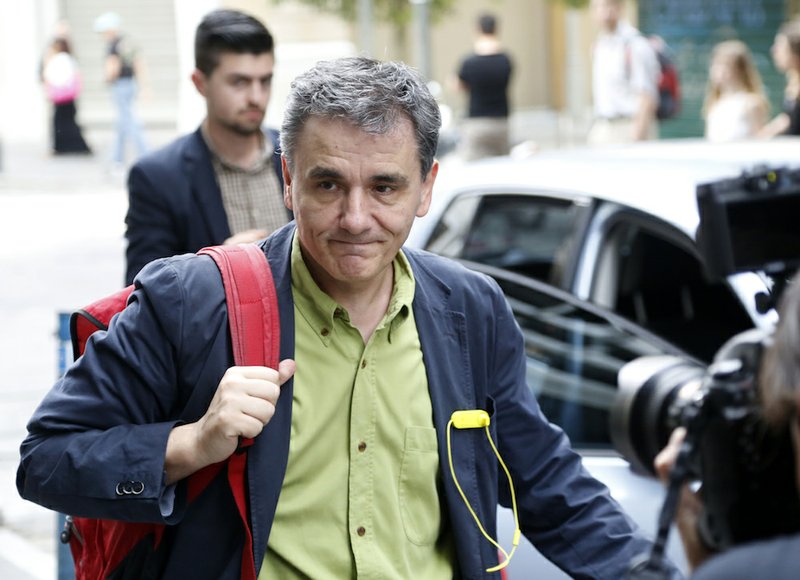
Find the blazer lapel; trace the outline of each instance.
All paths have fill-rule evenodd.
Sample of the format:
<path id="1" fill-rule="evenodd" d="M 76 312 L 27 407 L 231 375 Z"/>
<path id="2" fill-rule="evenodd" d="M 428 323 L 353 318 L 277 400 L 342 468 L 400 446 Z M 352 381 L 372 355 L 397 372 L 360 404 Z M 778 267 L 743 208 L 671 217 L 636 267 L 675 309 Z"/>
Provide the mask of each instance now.
<path id="1" fill-rule="evenodd" d="M 190 139 L 184 156 L 191 194 L 194 198 L 201 218 L 206 226 L 214 243 L 220 244 L 231 235 L 226 212 L 223 204 L 221 191 L 212 165 L 210 152 L 198 127 Z"/>
<path id="2" fill-rule="evenodd" d="M 456 546 L 462 574 L 466 578 L 472 578 L 471 571 L 484 569 L 480 551 L 474 548 L 481 545 L 482 539 L 454 483 L 448 467 L 447 425 L 454 410 L 482 409 L 486 401 L 477 401 L 467 342 L 465 312 L 453 310 L 449 303 L 451 289 L 432 273 L 417 263 L 407 251 L 417 282 L 414 301 L 414 309 L 433 409 L 446 501 L 453 529 L 458 530 L 456 534 Z M 476 443 L 483 434 L 476 429 L 465 437 L 457 437 L 458 443 L 452 447 L 453 463 L 464 492 L 474 506 L 479 507 L 479 478 L 476 468 Z"/>
<path id="3" fill-rule="evenodd" d="M 475 408 L 483 403 L 475 401 L 475 391 L 472 377 L 469 371 L 469 356 L 466 334 L 466 320 L 463 312 L 451 310 L 449 305 L 450 289 L 445 283 L 423 268 L 419 267 L 413 257 L 409 256 L 417 283 L 415 292 L 414 309 L 434 413 L 437 429 L 443 429 L 453 410 Z"/>

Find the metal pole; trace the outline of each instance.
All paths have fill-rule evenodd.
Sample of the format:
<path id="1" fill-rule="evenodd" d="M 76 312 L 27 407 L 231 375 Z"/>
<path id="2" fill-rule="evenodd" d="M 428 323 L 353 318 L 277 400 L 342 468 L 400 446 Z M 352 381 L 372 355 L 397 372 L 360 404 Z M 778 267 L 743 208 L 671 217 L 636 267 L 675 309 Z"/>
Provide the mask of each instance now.
<path id="1" fill-rule="evenodd" d="M 75 580 L 74 565 L 71 553 L 68 545 L 60 542 L 60 536 L 65 524 L 65 515 L 60 513 L 56 513 L 57 575 L 57 580 Z M 57 353 L 58 373 L 58 377 L 63 376 L 68 366 L 72 361 L 71 343 L 69 329 L 70 312 L 58 312 L 58 349 Z"/>
<path id="2" fill-rule="evenodd" d="M 372 0 L 358 0 L 357 8 L 358 14 L 358 23 L 360 51 L 363 56 L 372 57 L 374 49 L 373 34 L 373 4 Z"/>
<path id="3" fill-rule="evenodd" d="M 430 80 L 431 76 L 431 54 L 430 33 L 429 0 L 409 0 L 412 5 L 415 27 L 415 57 L 416 65 L 425 80 Z"/>

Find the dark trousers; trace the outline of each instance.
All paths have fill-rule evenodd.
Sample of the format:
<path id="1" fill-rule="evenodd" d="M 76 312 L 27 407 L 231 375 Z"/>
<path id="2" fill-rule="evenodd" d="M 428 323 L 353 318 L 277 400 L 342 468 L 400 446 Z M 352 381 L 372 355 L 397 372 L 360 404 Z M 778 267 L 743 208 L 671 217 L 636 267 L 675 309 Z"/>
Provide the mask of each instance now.
<path id="1" fill-rule="evenodd" d="M 54 105 L 53 130 L 53 151 L 58 154 L 71 153 L 92 153 L 83 137 L 81 130 L 76 121 L 76 111 L 75 100 L 63 103 Z"/>

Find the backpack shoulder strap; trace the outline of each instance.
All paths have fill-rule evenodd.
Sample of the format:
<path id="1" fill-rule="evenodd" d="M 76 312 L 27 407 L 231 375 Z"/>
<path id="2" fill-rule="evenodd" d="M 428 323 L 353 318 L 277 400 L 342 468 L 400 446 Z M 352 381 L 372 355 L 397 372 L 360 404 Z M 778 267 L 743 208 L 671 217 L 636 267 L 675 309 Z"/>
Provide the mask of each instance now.
<path id="1" fill-rule="evenodd" d="M 234 359 L 236 366 L 267 366 L 271 368 L 277 368 L 279 356 L 279 322 L 277 296 L 271 272 L 264 253 L 254 243 L 232 246 L 214 246 L 201 249 L 197 254 L 210 256 L 215 262 L 220 270 L 225 290 Z"/>
<path id="2" fill-rule="evenodd" d="M 211 256 L 219 268 L 225 289 L 231 338 L 235 365 L 240 366 L 266 366 L 277 369 L 279 360 L 280 331 L 277 295 L 269 265 L 263 252 L 254 243 L 234 246 L 215 246 L 201 249 L 198 254 Z M 245 448 L 253 444 L 253 439 L 241 439 L 239 448 L 227 461 L 228 480 L 245 532 L 245 544 L 243 548 L 241 574 L 242 580 L 255 580 L 255 563 L 247 503 L 246 458 Z M 201 492 L 221 469 L 224 462 L 210 466 L 194 475 L 189 481 L 189 499 Z"/>

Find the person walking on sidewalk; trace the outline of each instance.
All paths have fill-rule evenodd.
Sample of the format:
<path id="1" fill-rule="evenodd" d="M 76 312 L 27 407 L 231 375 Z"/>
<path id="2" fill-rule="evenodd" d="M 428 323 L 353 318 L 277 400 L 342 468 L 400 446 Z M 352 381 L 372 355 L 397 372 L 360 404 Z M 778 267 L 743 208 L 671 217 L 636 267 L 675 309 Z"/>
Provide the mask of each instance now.
<path id="1" fill-rule="evenodd" d="M 54 155 L 71 154 L 90 154 L 91 150 L 85 140 L 81 129 L 77 122 L 77 110 L 76 103 L 82 88 L 82 78 L 76 61 L 72 55 L 69 38 L 65 35 L 54 38 L 43 61 L 42 78 L 47 96 L 53 106 L 52 141 Z"/>
<path id="2" fill-rule="evenodd" d="M 769 138 L 784 135 L 800 135 L 800 17 L 796 17 L 781 26 L 775 36 L 771 51 L 772 56 L 775 66 L 785 75 L 786 81 L 781 112 L 770 121 L 760 132 L 759 136 Z"/>
<path id="3" fill-rule="evenodd" d="M 135 111 L 135 105 L 139 84 L 143 84 L 144 66 L 138 51 L 129 38 L 121 33 L 121 18 L 117 13 L 107 12 L 96 18 L 94 25 L 95 31 L 102 34 L 107 43 L 107 51 L 104 63 L 104 72 L 105 80 L 111 88 L 113 102 L 116 113 L 115 130 L 116 134 L 111 159 L 113 166 L 119 168 L 123 167 L 126 161 L 125 150 L 127 141 L 133 142 L 138 156 L 143 155 L 148 149 L 141 123 Z"/>
<path id="4" fill-rule="evenodd" d="M 490 14 L 482 14 L 478 20 L 478 35 L 474 44 L 474 52 L 462 61 L 458 74 L 459 87 L 469 94 L 468 114 L 462 123 L 463 134 L 461 152 L 462 158 L 468 161 L 484 157 L 505 155 L 510 151 L 508 87 L 512 76 L 513 66 L 510 56 L 503 49 L 497 34 L 497 18 Z"/>
<path id="5" fill-rule="evenodd" d="M 283 203 L 278 131 L 261 128 L 270 98 L 274 66 L 274 38 L 261 22 L 249 15 L 235 10 L 217 10 L 206 15 L 197 28 L 195 40 L 195 68 L 191 80 L 206 103 L 206 118 L 197 130 L 142 158 L 131 169 L 128 180 L 129 206 L 127 217 L 126 283 L 130 283 L 142 267 L 153 259 L 196 251 L 205 246 L 257 241 L 288 222 L 290 215 Z"/>
<path id="6" fill-rule="evenodd" d="M 650 43 L 638 30 L 622 19 L 623 0 L 591 0 L 592 13 L 600 29 L 593 52 L 593 94 L 595 119 L 588 136 L 588 144 L 595 145 L 632 142 L 658 138 L 658 123 L 656 117 L 659 96 L 658 83 L 660 68 L 655 50 Z"/>

